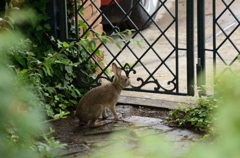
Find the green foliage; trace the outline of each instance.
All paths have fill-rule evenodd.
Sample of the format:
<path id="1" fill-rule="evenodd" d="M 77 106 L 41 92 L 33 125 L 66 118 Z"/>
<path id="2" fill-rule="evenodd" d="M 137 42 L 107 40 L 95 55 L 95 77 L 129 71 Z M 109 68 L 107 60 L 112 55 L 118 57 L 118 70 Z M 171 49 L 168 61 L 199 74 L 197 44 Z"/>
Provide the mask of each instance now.
<path id="1" fill-rule="evenodd" d="M 132 44 L 137 44 L 138 47 L 142 49 L 142 47 L 141 43 L 143 40 L 142 38 L 138 40 L 132 39 L 131 38 L 128 42 L 125 38 L 128 36 L 126 35 L 131 35 L 133 31 L 136 31 L 133 29 L 128 29 L 121 31 L 120 28 L 116 27 L 115 26 L 116 32 L 113 32 L 110 36 L 104 35 L 106 34 L 99 36 L 103 42 L 103 43 L 112 42 L 114 41 L 116 45 L 119 50 L 123 50 L 122 49 L 121 43 L 125 43 L 130 42 Z M 114 37 L 118 37 L 119 38 L 114 38 Z"/>
<path id="2" fill-rule="evenodd" d="M 58 141 L 56 141 L 54 137 L 50 137 L 49 139 L 48 135 L 56 131 L 54 131 L 54 130 L 50 128 L 50 132 L 47 134 L 42 134 L 42 138 L 44 139 L 44 143 L 43 141 L 41 142 L 39 141 L 35 142 L 33 146 L 31 146 L 31 148 L 32 150 L 37 152 L 42 157 L 53 158 L 57 155 L 57 151 L 58 153 L 60 149 L 61 150 L 65 148 L 66 144 L 62 144 Z"/>
<path id="3" fill-rule="evenodd" d="M 19 44 L 24 46 L 23 50 L 19 45 L 10 47 L 11 52 L 8 53 L 12 62 L 11 67 L 13 67 L 15 71 L 19 78 L 23 81 L 21 82 L 32 83 L 33 87 L 32 88 L 36 93 L 41 100 L 45 103 L 45 107 L 48 115 L 54 117 L 58 117 L 53 115 L 56 113 L 59 113 L 63 111 L 67 111 L 68 107 L 74 107 L 81 96 L 84 92 L 84 90 L 78 89 L 72 84 L 73 80 L 76 79 L 77 69 L 79 62 L 74 62 L 84 60 L 81 58 L 78 60 L 79 55 L 75 49 L 76 46 L 72 43 L 62 42 L 58 41 L 56 42 L 59 48 L 59 51 L 49 50 L 40 54 L 32 53 L 31 49 L 25 48 L 25 46 L 33 44 L 28 40 L 26 40 Z M 65 112 L 66 116 L 69 113 Z"/>
<path id="4" fill-rule="evenodd" d="M 218 108 L 218 105 L 219 101 L 213 97 L 202 97 L 198 99 L 197 104 L 196 106 L 189 106 L 185 108 L 180 108 L 173 110 L 170 111 L 169 114 L 171 117 L 168 118 L 170 123 L 176 123 L 178 126 L 183 127 L 193 127 L 198 130 L 205 131 L 212 130 L 213 125 L 213 121 L 216 119 L 214 114 Z"/>
<path id="5" fill-rule="evenodd" d="M 216 130 L 218 135 L 212 143 L 206 144 L 198 144 L 188 155 L 188 157 L 200 158 L 204 157 L 205 158 L 223 158 L 227 157 L 231 158 L 235 158 L 240 156 L 240 132 L 239 134 L 240 126 L 240 117 L 239 112 L 240 108 L 239 104 L 240 100 L 240 89 L 239 74 L 232 74 L 221 77 L 221 84 L 216 85 L 216 94 L 221 100 L 218 111 L 217 116 L 218 119 L 215 122 Z"/>
<path id="6" fill-rule="evenodd" d="M 133 132 L 132 134 L 131 129 L 125 130 L 127 131 L 113 133 L 112 137 L 111 135 L 109 142 L 110 141 L 114 142 L 109 146 L 103 149 L 105 149 L 105 150 L 97 151 L 93 157 L 106 158 L 130 158 L 139 157 L 160 158 L 168 158 L 173 152 L 174 154 L 174 149 L 170 147 L 173 145 L 170 143 L 158 136 L 150 134 L 152 132 L 150 131 L 146 131 L 146 136 L 142 137 L 138 141 L 137 139 L 133 137 Z"/>
<path id="7" fill-rule="evenodd" d="M 21 80 L 8 67 L 9 63 L 6 52 L 0 50 L 0 75 L 1 73 L 0 82 L 0 120 L 1 123 L 0 128 L 0 149 L 1 157 L 9 157 L 13 158 L 18 157 L 32 158 L 33 157 L 41 157 L 38 153 L 31 149 L 30 147 L 35 145 L 34 139 L 40 136 L 39 134 L 46 131 L 46 124 L 41 123 L 45 120 L 42 105 L 38 98 L 31 90 L 28 84 L 22 84 Z M 5 44 L 9 43 L 13 44 L 17 41 L 20 36 L 12 36 L 12 34 L 6 33 L 2 33 L 0 37 L 0 43 L 5 40 L 9 40 Z"/>
<path id="8" fill-rule="evenodd" d="M 88 52 L 92 52 L 96 47 L 96 41 L 88 38 L 82 40 L 78 42 L 62 42 L 49 37 L 47 33 L 51 28 L 47 22 L 48 18 L 45 11 L 48 0 L 44 0 L 42 1 L 26 1 L 21 9 L 14 6 L 10 3 L 3 19 L 5 23 L 1 23 L 0 32 L 6 32 L 13 33 L 13 30 L 17 30 L 23 33 L 24 37 L 14 44 L 2 43 L 1 50 L 8 53 L 11 63 L 8 65 L 14 70 L 17 75 L 19 80 L 24 84 L 31 83 L 31 88 L 42 102 L 48 116 L 50 116 L 56 119 L 67 115 L 70 108 L 75 108 L 78 100 L 87 90 L 76 88 L 72 83 L 77 77 L 78 67 L 80 63 L 84 62 L 88 56 Z M 92 61 L 86 62 L 85 72 L 82 73 L 88 74 L 88 79 L 94 78 L 95 68 L 96 70 L 95 64 Z M 21 19 L 17 23 L 16 14 L 21 17 L 25 17 L 25 19 Z M 19 10 L 14 14 L 10 14 L 12 9 Z M 21 21 L 28 21 L 23 25 L 20 24 Z M 98 49 L 97 54 L 100 52 Z M 19 25 L 14 24 L 19 23 Z M 31 5 L 31 9 L 29 9 Z"/>

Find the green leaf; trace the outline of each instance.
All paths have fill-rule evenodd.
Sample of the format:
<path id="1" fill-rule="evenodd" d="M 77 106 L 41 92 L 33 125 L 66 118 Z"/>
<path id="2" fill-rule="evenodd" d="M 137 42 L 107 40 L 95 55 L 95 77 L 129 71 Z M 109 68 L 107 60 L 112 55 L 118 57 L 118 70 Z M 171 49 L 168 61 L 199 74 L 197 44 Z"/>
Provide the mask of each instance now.
<path id="1" fill-rule="evenodd" d="M 41 31 L 42 30 L 42 26 L 38 25 L 36 28 L 36 31 Z"/>
<path id="2" fill-rule="evenodd" d="M 26 67 L 26 63 L 24 57 L 22 56 L 19 55 L 21 54 L 17 55 L 19 54 L 15 54 L 15 56 L 14 56 L 17 61 L 24 67 Z"/>
<path id="3" fill-rule="evenodd" d="M 79 20 L 78 22 L 80 27 L 81 26 L 83 29 L 84 32 L 87 28 L 87 26 L 83 21 Z"/>
<path id="4" fill-rule="evenodd" d="M 130 41 L 131 44 L 134 44 L 135 42 L 135 40 L 131 38 Z"/>
<path id="5" fill-rule="evenodd" d="M 13 18 L 9 16 L 5 16 L 5 19 L 9 19 L 9 20 L 13 25 L 14 23 L 14 22 Z"/>
<path id="6" fill-rule="evenodd" d="M 122 50 L 122 48 L 119 42 L 116 42 L 116 46 L 121 50 Z"/>
<path id="7" fill-rule="evenodd" d="M 11 10 L 20 10 L 20 8 L 16 7 L 11 7 L 10 11 Z"/>
<path id="8" fill-rule="evenodd" d="M 60 60 L 66 58 L 64 59 L 68 58 L 65 54 L 59 54 L 55 57 Z"/>
<path id="9" fill-rule="evenodd" d="M 139 39 L 141 40 L 137 40 L 137 43 L 138 47 L 142 49 L 143 48 L 141 44 L 141 43 L 143 39 Z"/>
<path id="10" fill-rule="evenodd" d="M 28 69 L 25 69 L 21 70 L 21 73 L 24 74 L 28 72 Z"/>
<path id="11" fill-rule="evenodd" d="M 75 105 L 79 102 L 75 100 L 70 100 L 71 103 Z"/>
<path id="12" fill-rule="evenodd" d="M 51 72 L 50 67 L 46 64 L 44 64 L 45 70 L 44 68 L 45 75 L 47 75 L 51 76 L 52 75 Z"/>
<path id="13" fill-rule="evenodd" d="M 4 20 L 1 20 L 7 23 L 8 23 L 9 26 L 13 29 L 14 29 L 14 26 L 10 21 L 2 19 Z"/>
<path id="14" fill-rule="evenodd" d="M 64 48 L 69 48 L 71 46 L 66 42 L 64 42 L 62 43 Z"/>
<path id="15" fill-rule="evenodd" d="M 65 58 L 61 60 L 61 63 L 64 64 L 70 64 L 72 62 L 68 59 L 65 59 Z"/>
<path id="16" fill-rule="evenodd" d="M 54 37 L 52 36 L 51 35 L 50 40 L 56 42 Z"/>
<path id="17" fill-rule="evenodd" d="M 67 108 L 68 107 L 64 104 L 59 104 L 59 105 L 63 110 Z"/>
<path id="18" fill-rule="evenodd" d="M 69 74 L 72 74 L 73 71 L 72 66 L 67 66 L 66 64 L 65 69 Z"/>
<path id="19" fill-rule="evenodd" d="M 58 48 L 62 48 L 62 42 L 59 40 L 57 40 L 57 44 Z"/>
<path id="20" fill-rule="evenodd" d="M 44 27 L 49 30 L 51 29 L 50 24 L 45 24 Z"/>
<path id="21" fill-rule="evenodd" d="M 111 39 L 105 36 L 102 36 L 101 38 L 103 43 L 106 44 L 107 42 L 111 42 Z"/>

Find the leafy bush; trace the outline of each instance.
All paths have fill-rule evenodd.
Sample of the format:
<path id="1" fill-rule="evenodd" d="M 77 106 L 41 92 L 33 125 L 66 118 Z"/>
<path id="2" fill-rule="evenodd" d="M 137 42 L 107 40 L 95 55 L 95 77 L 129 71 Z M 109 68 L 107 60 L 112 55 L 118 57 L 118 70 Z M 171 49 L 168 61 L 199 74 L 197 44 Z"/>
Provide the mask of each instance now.
<path id="1" fill-rule="evenodd" d="M 172 117 L 168 118 L 170 123 L 175 123 L 181 127 L 193 127 L 198 130 L 205 131 L 212 130 L 213 124 L 214 119 L 215 121 L 215 116 L 214 114 L 218 108 L 218 105 L 219 101 L 213 97 L 202 97 L 198 99 L 197 104 L 196 106 L 189 106 L 186 108 L 181 108 L 169 111 L 169 115 Z"/>
<path id="2" fill-rule="evenodd" d="M 1 75 L 0 80 L 0 116 L 1 114 L 0 121 L 1 122 L 0 129 L 0 152 L 2 157 L 40 157 L 37 153 L 29 148 L 34 145 L 33 139 L 37 137 L 40 133 L 45 132 L 46 126 L 40 123 L 45 120 L 44 119 L 43 111 L 41 107 L 41 103 L 31 90 L 30 91 L 27 85 L 22 85 L 18 78 L 6 67 L 9 63 L 7 59 L 6 53 L 0 50 L 0 71 Z M 13 42 L 17 40 L 11 40 L 12 36 L 2 33 L 0 37 L 0 43 L 7 39 L 9 43 L 16 44 Z"/>
<path id="3" fill-rule="evenodd" d="M 0 80 L 0 123 L 1 121 L 0 132 L 1 137 L 0 140 L 0 152 L 2 157 L 24 157 L 28 158 L 37 157 L 54 157 L 54 151 L 59 148 L 63 148 L 65 145 L 57 141 L 53 138 L 48 138 L 45 133 L 47 128 L 44 106 L 45 105 L 37 95 L 36 90 L 30 81 L 31 77 L 24 76 L 23 72 L 12 66 L 13 65 L 9 60 L 9 58 L 13 57 L 13 53 L 25 55 L 21 50 L 27 50 L 29 45 L 27 44 L 30 40 L 20 40 L 25 38 L 20 34 L 22 33 L 17 32 L 12 29 L 10 31 L 6 26 L 0 28 L 0 71 L 1 75 Z M 25 62 L 22 58 L 17 58 L 21 64 Z M 26 12 L 22 9 L 21 14 L 29 13 L 30 9 Z"/>
<path id="4" fill-rule="evenodd" d="M 21 31 L 25 36 L 15 44 L 9 44 L 0 50 L 8 53 L 8 57 L 11 61 L 10 66 L 15 72 L 22 83 L 31 83 L 31 88 L 42 102 L 48 116 L 55 118 L 58 118 L 67 115 L 70 108 L 75 108 L 75 106 L 80 97 L 86 92 L 86 89 L 80 89 L 75 87 L 73 83 L 77 78 L 78 67 L 87 57 L 87 52 L 93 51 L 96 47 L 96 40 L 87 38 L 77 42 L 62 42 L 49 37 L 47 33 L 51 28 L 47 22 L 48 18 L 45 11 L 48 0 L 41 1 L 25 1 L 24 6 L 22 3 L 20 8 L 15 7 L 10 2 L 8 9 L 5 13 L 2 24 L 0 22 L 0 32 L 11 32 L 15 30 Z M 88 80 L 95 76 L 95 64 L 91 61 L 85 63 L 85 74 L 88 74 Z M 14 11 L 19 16 L 24 18 L 19 19 L 12 12 Z M 24 25 L 20 24 L 24 20 Z M 23 27 L 27 28 L 29 29 L 23 29 Z"/>
<path id="5" fill-rule="evenodd" d="M 32 88 L 36 93 L 41 100 L 45 103 L 45 107 L 49 116 L 54 116 L 55 112 L 60 113 L 67 110 L 67 108 L 72 107 L 76 105 L 79 98 L 84 92 L 84 90 L 78 89 L 72 84 L 73 80 L 76 79 L 77 69 L 79 62 L 74 62 L 75 59 L 78 58 L 78 53 L 73 50 L 74 49 L 73 45 L 63 42 L 58 41 L 58 47 L 61 48 L 59 51 L 49 50 L 40 54 L 33 53 L 29 51 L 18 49 L 20 47 L 15 48 L 11 47 L 11 51 L 9 54 L 12 62 L 12 66 L 16 72 L 19 78 L 23 81 L 27 83 L 32 83 L 33 87 Z M 23 42 L 24 47 L 28 41 L 28 40 L 24 41 Z M 70 57 L 74 58 L 71 61 Z"/>
<path id="6" fill-rule="evenodd" d="M 216 94 L 218 98 L 222 101 L 219 103 L 219 107 L 217 115 L 217 119 L 214 122 L 216 129 L 218 135 L 212 143 L 206 144 L 198 144 L 188 155 L 188 157 L 192 157 L 199 158 L 203 157 L 206 158 L 223 158 L 228 157 L 230 158 L 239 157 L 240 153 L 239 148 L 240 150 L 240 132 L 239 134 L 240 126 L 240 117 L 239 112 L 240 108 L 239 104 L 240 100 L 240 89 L 239 74 L 231 74 L 220 77 L 221 83 L 216 86 Z"/>

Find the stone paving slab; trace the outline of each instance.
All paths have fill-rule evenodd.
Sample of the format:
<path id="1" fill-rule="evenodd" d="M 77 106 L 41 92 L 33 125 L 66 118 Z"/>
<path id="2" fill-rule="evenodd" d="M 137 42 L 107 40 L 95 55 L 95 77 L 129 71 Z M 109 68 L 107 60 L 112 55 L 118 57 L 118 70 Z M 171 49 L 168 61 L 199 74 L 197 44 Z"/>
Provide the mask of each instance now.
<path id="1" fill-rule="evenodd" d="M 147 97 L 140 97 L 128 95 L 121 95 L 118 101 L 119 103 L 126 104 L 132 104 L 142 106 L 156 107 L 169 109 L 173 109 L 184 108 L 190 106 L 194 107 L 196 104 L 197 97 L 179 96 L 172 96 L 172 99 L 169 99 L 167 100 L 163 98 L 167 96 L 166 95 L 162 95 L 157 97 L 158 98 L 151 97 L 145 98 Z M 181 103 L 181 106 L 178 105 Z M 127 94 L 126 92 L 125 94 Z M 150 95 L 149 93 L 148 95 Z"/>
<path id="2" fill-rule="evenodd" d="M 173 127 L 168 127 L 166 120 L 154 118 L 137 116 L 131 116 L 123 119 L 125 121 L 114 122 L 113 118 L 108 119 L 109 124 L 105 126 L 97 128 L 85 128 L 85 131 L 81 130 L 84 133 L 78 144 L 73 145 L 74 150 L 69 151 L 63 155 L 68 158 L 97 157 L 104 157 L 106 153 L 106 155 L 112 154 L 120 152 L 117 148 L 121 147 L 121 153 L 127 152 L 131 152 L 136 154 L 137 156 L 144 157 L 145 154 L 148 154 L 149 151 L 143 151 L 139 152 L 139 143 L 143 139 L 145 139 L 152 136 L 156 136 L 156 138 L 162 138 L 165 140 L 172 142 L 171 150 L 174 150 L 173 156 L 180 156 L 187 152 L 192 145 L 202 136 L 189 130 Z M 116 133 L 120 134 L 120 135 L 113 137 Z"/>

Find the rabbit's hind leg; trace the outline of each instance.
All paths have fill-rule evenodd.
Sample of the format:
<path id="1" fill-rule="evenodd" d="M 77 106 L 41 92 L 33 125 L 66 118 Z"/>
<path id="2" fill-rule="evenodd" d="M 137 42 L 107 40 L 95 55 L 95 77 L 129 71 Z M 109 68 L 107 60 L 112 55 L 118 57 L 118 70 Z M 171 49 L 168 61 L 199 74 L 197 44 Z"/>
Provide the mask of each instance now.
<path id="1" fill-rule="evenodd" d="M 90 126 L 93 127 L 97 127 L 102 126 L 107 124 L 108 123 L 104 120 L 102 120 L 98 122 L 96 120 L 92 120 Z"/>
<path id="2" fill-rule="evenodd" d="M 105 107 L 102 105 L 95 105 L 95 107 L 99 107 L 99 109 L 95 111 L 95 113 L 92 119 L 91 120 L 90 126 L 93 127 L 97 127 L 102 126 L 106 124 L 107 124 L 107 122 L 103 120 L 98 122 L 97 123 L 97 119 L 101 116 L 100 115 L 104 113 L 103 111 L 105 111 Z"/>

